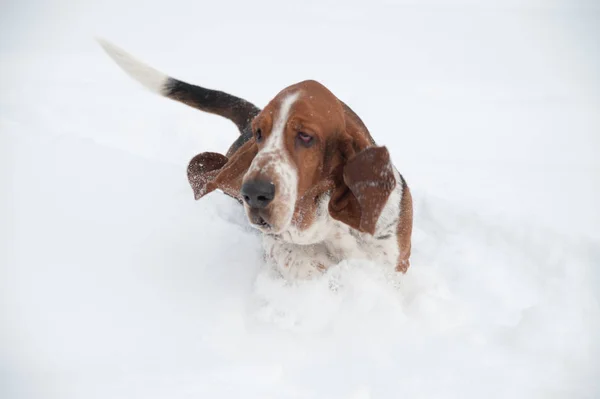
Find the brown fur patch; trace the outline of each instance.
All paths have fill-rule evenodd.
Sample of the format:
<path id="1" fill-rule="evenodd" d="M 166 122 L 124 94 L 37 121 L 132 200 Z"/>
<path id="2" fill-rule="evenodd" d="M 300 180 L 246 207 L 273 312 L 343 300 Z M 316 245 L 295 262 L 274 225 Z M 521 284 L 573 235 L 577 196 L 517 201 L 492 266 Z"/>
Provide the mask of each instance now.
<path id="1" fill-rule="evenodd" d="M 401 212 L 397 232 L 399 249 L 400 253 L 398 263 L 396 270 L 400 272 L 405 273 L 411 265 L 409 260 L 411 253 L 411 239 L 413 220 L 413 209 L 412 196 L 409 188 L 402 178 L 403 192 L 400 207 Z"/>

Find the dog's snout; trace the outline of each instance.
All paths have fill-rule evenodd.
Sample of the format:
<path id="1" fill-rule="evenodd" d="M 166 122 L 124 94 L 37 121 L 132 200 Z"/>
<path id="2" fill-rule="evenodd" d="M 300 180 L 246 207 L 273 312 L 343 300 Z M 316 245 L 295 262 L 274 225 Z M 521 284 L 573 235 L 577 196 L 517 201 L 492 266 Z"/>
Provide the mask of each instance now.
<path id="1" fill-rule="evenodd" d="M 273 199 L 275 195 L 275 186 L 272 182 L 260 180 L 252 180 L 243 184 L 241 190 L 241 194 L 245 202 L 252 208 L 256 208 L 261 209 L 266 207 Z"/>

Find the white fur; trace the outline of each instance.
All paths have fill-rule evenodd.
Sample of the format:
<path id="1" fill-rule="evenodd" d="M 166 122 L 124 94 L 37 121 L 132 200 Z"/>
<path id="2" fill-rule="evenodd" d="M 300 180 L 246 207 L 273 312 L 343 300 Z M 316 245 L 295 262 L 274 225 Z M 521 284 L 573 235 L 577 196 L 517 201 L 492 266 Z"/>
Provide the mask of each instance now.
<path id="1" fill-rule="evenodd" d="M 127 74 L 151 91 L 160 95 L 166 95 L 165 90 L 169 77 L 163 73 L 149 66 L 138 60 L 124 50 L 105 39 L 97 38 L 99 43 L 106 52 Z"/>
<path id="2" fill-rule="evenodd" d="M 283 241 L 280 237 L 268 235 L 263 236 L 263 237 L 263 246 L 268 262 L 287 279 L 294 279 L 299 278 L 303 279 L 312 277 L 319 274 L 328 267 L 336 263 L 329 255 L 327 249 L 323 243 L 303 246 Z"/>
<path id="3" fill-rule="evenodd" d="M 293 225 L 289 226 L 287 230 L 281 234 L 283 240 L 289 243 L 301 245 L 308 245 L 323 242 L 333 234 L 332 230 L 334 226 L 333 219 L 329 216 L 328 205 L 330 197 L 329 195 L 323 195 L 320 199 L 316 211 L 315 218 L 308 228 L 300 230 Z"/>
<path id="4" fill-rule="evenodd" d="M 288 119 L 291 107 L 300 95 L 297 91 L 283 99 L 270 135 L 267 139 L 264 146 L 256 155 L 246 175 L 254 175 L 259 169 L 262 174 L 270 176 L 276 184 L 276 196 L 271 206 L 278 208 L 272 210 L 272 214 L 277 214 L 278 230 L 283 231 L 288 227 L 292 219 L 295 205 L 297 198 L 298 174 L 297 170 L 290 158 L 285 149 L 285 139 L 284 134 Z"/>

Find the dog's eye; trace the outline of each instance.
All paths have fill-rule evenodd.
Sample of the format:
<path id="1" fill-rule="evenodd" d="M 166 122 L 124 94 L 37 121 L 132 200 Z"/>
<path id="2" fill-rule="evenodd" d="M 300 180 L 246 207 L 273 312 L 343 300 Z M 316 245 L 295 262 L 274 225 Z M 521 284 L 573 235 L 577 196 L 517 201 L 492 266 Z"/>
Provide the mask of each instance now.
<path id="1" fill-rule="evenodd" d="M 262 133 L 261 129 L 257 129 L 255 133 L 255 137 L 257 142 L 260 142 L 262 139 Z"/>
<path id="2" fill-rule="evenodd" d="M 313 137 L 303 132 L 298 132 L 297 137 L 297 138 L 301 144 L 307 147 L 311 146 L 312 145 L 314 141 Z"/>

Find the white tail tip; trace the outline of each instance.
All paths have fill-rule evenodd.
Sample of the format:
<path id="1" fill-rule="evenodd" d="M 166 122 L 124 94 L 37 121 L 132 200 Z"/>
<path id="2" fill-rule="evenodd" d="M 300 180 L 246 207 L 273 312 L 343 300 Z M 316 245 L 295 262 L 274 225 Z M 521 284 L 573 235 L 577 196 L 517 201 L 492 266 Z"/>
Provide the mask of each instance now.
<path id="1" fill-rule="evenodd" d="M 121 48 L 106 40 L 101 38 L 95 38 L 110 57 L 129 75 L 148 89 L 160 95 L 166 95 L 165 89 L 169 79 L 167 75 L 141 62 Z"/>

